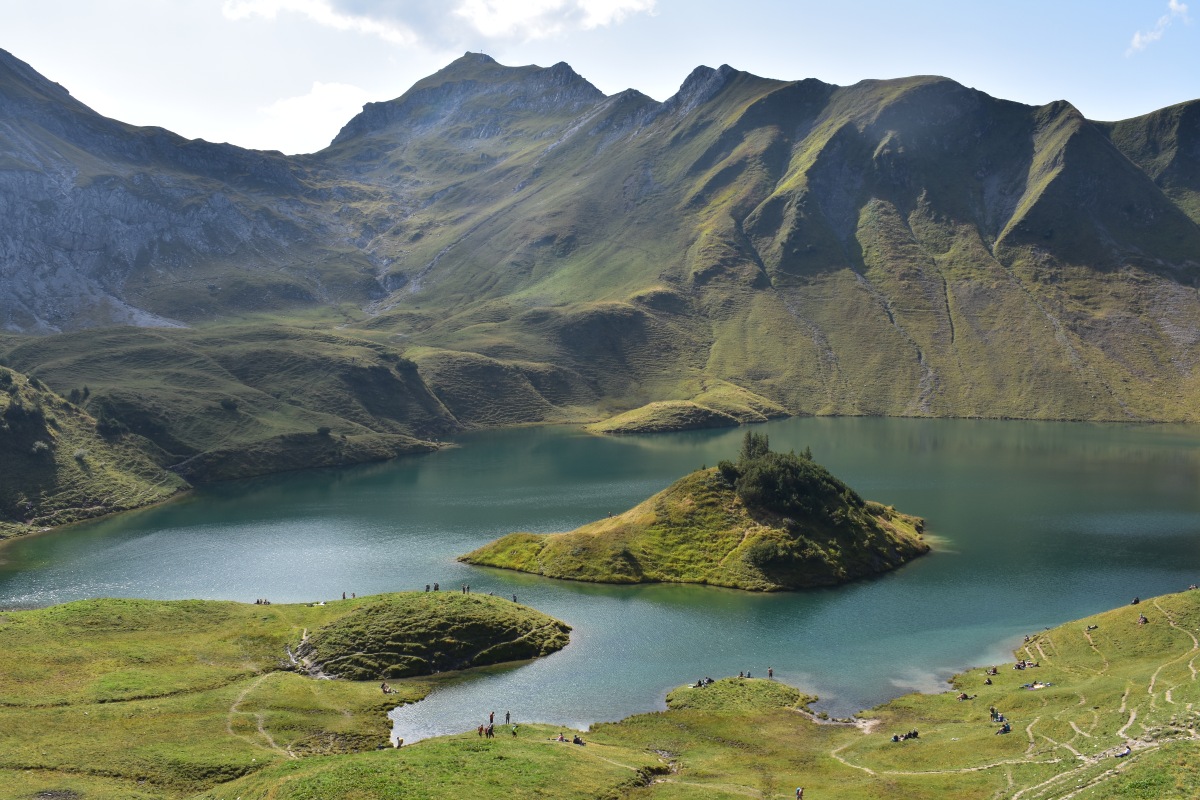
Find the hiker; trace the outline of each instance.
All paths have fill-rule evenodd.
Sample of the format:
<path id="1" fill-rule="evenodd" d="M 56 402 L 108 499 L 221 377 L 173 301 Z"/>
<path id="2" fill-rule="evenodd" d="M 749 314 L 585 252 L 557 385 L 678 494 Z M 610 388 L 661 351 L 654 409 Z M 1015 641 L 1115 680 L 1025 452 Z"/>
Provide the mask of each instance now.
<path id="1" fill-rule="evenodd" d="M 493 724 L 494 722 L 495 712 L 493 711 L 489 713 L 489 724 Z"/>
<path id="2" fill-rule="evenodd" d="M 744 677 L 744 673 L 741 671 L 739 671 L 738 677 L 741 678 L 743 678 Z"/>
<path id="3" fill-rule="evenodd" d="M 347 599 L 346 596 L 346 592 L 343 591 L 342 594 L 342 599 L 343 601 Z"/>
<path id="4" fill-rule="evenodd" d="M 425 592 L 429 592 L 430 590 L 430 584 L 426 584 L 425 587 Z"/>
<path id="5" fill-rule="evenodd" d="M 402 747 L 404 742 L 404 739 L 398 736 L 395 740 L 394 749 L 398 749 Z"/>
<path id="6" fill-rule="evenodd" d="M 433 585 L 433 591 L 438 592 L 436 591 L 440 591 L 439 584 L 435 582 Z"/>
<path id="7" fill-rule="evenodd" d="M 512 725 L 511 729 L 512 735 L 515 739 L 517 736 L 517 725 Z"/>
<path id="8" fill-rule="evenodd" d="M 510 724 L 511 719 L 511 715 L 509 711 L 506 711 L 505 716 L 505 723 L 506 725 Z"/>
<path id="9" fill-rule="evenodd" d="M 485 727 L 483 724 L 480 724 L 477 729 L 477 733 L 479 737 L 482 737 L 484 733 Z"/>
<path id="10" fill-rule="evenodd" d="M 797 787 L 795 796 L 797 800 L 803 800 L 804 791 L 804 787 Z"/>
<path id="11" fill-rule="evenodd" d="M 769 679 L 773 679 L 773 667 L 769 667 L 768 670 L 768 677 Z"/>
<path id="12" fill-rule="evenodd" d="M 512 600 L 515 604 L 517 602 L 517 598 L 516 594 L 513 594 L 512 596 Z"/>

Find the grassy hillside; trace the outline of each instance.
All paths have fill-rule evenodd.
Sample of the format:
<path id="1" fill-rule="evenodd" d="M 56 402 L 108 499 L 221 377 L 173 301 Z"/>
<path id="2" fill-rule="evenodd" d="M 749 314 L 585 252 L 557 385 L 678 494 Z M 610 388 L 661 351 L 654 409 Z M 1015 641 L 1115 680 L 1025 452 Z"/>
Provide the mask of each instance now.
<path id="1" fill-rule="evenodd" d="M 1185 421 L 1200 420 L 1200 205 L 1200 105 L 1188 103 L 1117 123 L 1093 123 L 1064 101 L 1033 107 L 997 99 L 936 75 L 863 81 L 852 86 L 761 78 L 726 66 L 697 68 L 665 103 L 630 90 L 607 98 L 567 65 L 507 67 L 471 52 L 390 102 L 368 104 L 321 153 L 292 157 L 196 142 L 103 119 L 8 54 L 0 54 L 0 103 L 10 114 L 0 192 L 15 210 L 1 235 L 13 257 L 0 267 L 0 311 L 12 329 L 44 333 L 122 323 L 149 325 L 239 323 L 224 340 L 178 334 L 246 386 L 311 412 L 305 420 L 219 375 L 204 391 L 236 394 L 254 408 L 254 423 L 234 431 L 201 413 L 206 431 L 171 430 L 170 454 L 209 450 L 213 437 L 253 440 L 326 424 L 429 438 L 424 429 L 598 419 L 663 401 L 689 401 L 730 414 L 698 396 L 722 381 L 795 414 L 868 414 L 1053 419 Z M 416 399 L 406 410 L 368 408 L 339 390 L 307 400 L 303 388 L 346 348 L 293 333 L 312 360 L 284 353 L 293 380 L 270 368 L 243 375 L 237 339 L 256 335 L 266 317 L 293 331 L 318 318 L 328 335 L 403 350 L 443 408 Z M 192 379 L 169 369 L 158 385 L 148 373 L 139 386 L 172 394 Z M 163 415 L 129 397 L 111 396 L 112 407 Z M 58 174 L 77 176 L 67 192 L 56 182 Z M 68 338 L 70 348 L 92 348 L 89 339 Z"/>
<path id="2" fill-rule="evenodd" d="M 185 481 L 158 466 L 150 456 L 154 449 L 137 435 L 99 431 L 96 420 L 80 407 L 51 392 L 45 385 L 11 369 L 0 367 L 0 538 L 116 512 L 163 500 L 186 487 Z"/>
<path id="3" fill-rule="evenodd" d="M 7 656 L 0 670 L 0 795 L 4 797 L 179 798 L 274 764 L 294 764 L 308 756 L 368 750 L 388 741 L 390 724 L 383 712 L 399 704 L 418 700 L 452 675 L 396 681 L 394 696 L 381 693 L 376 673 L 366 683 L 313 679 L 292 665 L 289 655 L 304 643 L 310 631 L 371 630 L 360 621 L 384 615 L 409 621 L 385 639 L 368 636 L 353 641 L 360 658 L 423 653 L 445 636 L 454 636 L 484 651 L 492 647 L 510 654 L 514 624 L 549 632 L 539 647 L 544 652 L 565 645 L 565 626 L 531 610 L 496 598 L 463 598 L 451 593 L 409 593 L 334 602 L 324 606 L 239 604 L 230 602 L 115 600 L 82 601 L 45 609 L 0 613 L 0 644 Z"/>
<path id="4" fill-rule="evenodd" d="M 467 563 L 518 570 L 556 578 L 612 583 L 669 582 L 699 583 L 763 591 L 831 585 L 891 570 L 930 549 L 921 536 L 923 521 L 861 498 L 808 457 L 768 453 L 765 437 L 757 437 L 762 443 L 760 452 L 744 455 L 737 463 L 694 472 L 623 514 L 590 523 L 568 533 L 543 535 L 515 532 L 459 558 Z M 757 435 L 747 434 L 747 447 Z"/>
<path id="5" fill-rule="evenodd" d="M 337 798 L 453 798 L 485 792 L 508 796 L 566 798 L 791 798 L 801 785 L 806 797 L 875 800 L 898 797 L 983 799 L 1005 797 L 1041 800 L 1144 798 L 1186 800 L 1200 794 L 1200 748 L 1193 730 L 1200 686 L 1191 667 L 1200 655 L 1195 633 L 1200 625 L 1200 592 L 1190 591 L 1124 607 L 1037 633 L 1015 655 L 1040 665 L 1017 671 L 1012 662 L 1001 665 L 987 686 L 982 668 L 957 675 L 950 690 L 936 695 L 907 695 L 848 721 L 823 720 L 805 711 L 807 696 L 771 680 L 726 678 L 703 688 L 681 687 L 667 695 L 668 710 L 592 726 L 582 746 L 554 742 L 557 728 L 521 725 L 518 736 L 481 741 L 473 732 L 427 740 L 398 752 L 368 753 L 273 766 L 201 795 L 207 800 L 235 796 L 248 800 L 333 800 Z M 1010 722 L 1012 733 L 996 735 L 1002 725 L 989 719 L 992 706 Z M 915 730 L 919 737 L 894 743 L 891 736 Z M 972 699 L 956 700 L 960 690 Z"/>
<path id="6" fill-rule="evenodd" d="M 313 631 L 299 649 L 299 655 L 321 672 L 354 680 L 393 679 L 539 657 L 563 648 L 568 642 L 569 626 L 521 606 L 488 597 L 435 592 L 419 595 L 402 604 L 390 598 L 358 608 L 355 612 Z"/>
<path id="7" fill-rule="evenodd" d="M 352 463 L 429 450 L 433 446 L 422 439 L 440 436 L 460 426 L 423 382 L 414 365 L 388 347 L 327 332 L 267 322 L 209 329 L 152 331 L 129 327 L 54 337 L 9 339 L 3 355 L 6 362 L 35 376 L 62 396 L 74 397 L 108 429 L 131 432 L 155 444 L 160 465 L 171 468 L 194 483 L 302 468 Z"/>

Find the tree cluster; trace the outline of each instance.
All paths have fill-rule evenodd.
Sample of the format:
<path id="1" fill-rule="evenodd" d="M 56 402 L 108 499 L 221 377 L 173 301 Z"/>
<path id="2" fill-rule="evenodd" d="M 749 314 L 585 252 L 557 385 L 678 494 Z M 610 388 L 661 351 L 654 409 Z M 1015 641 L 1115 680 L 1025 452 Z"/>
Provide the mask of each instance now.
<path id="1" fill-rule="evenodd" d="M 859 495 L 813 460 L 809 448 L 803 454 L 771 452 L 767 435 L 747 431 L 737 463 L 723 461 L 718 464 L 719 473 L 732 487 L 747 509 L 765 511 L 795 520 L 818 519 L 838 524 L 845 519 L 847 510 L 861 508 L 865 503 Z"/>

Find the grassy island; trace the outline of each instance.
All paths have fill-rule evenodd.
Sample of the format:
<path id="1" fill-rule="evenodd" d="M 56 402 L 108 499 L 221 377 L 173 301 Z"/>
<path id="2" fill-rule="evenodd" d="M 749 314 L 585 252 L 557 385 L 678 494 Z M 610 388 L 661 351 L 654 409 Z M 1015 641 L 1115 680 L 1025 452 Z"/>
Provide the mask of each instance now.
<path id="1" fill-rule="evenodd" d="M 747 433 L 739 460 L 694 472 L 623 514 L 590 523 L 568 533 L 544 535 L 514 532 L 460 558 L 467 563 L 518 570 L 556 578 L 612 583 L 675 582 L 707 584 L 761 591 L 771 591 L 837 584 L 893 569 L 930 549 L 922 538 L 923 520 L 864 499 L 812 459 L 811 454 L 771 453 L 766 435 Z"/>
<path id="2" fill-rule="evenodd" d="M 295 764 L 311 756 L 370 751 L 389 740 L 391 726 L 385 711 L 422 698 L 435 687 L 458 677 L 451 670 L 537 656 L 560 648 L 567 643 L 567 626 L 534 610 L 497 598 L 441 592 L 391 594 L 315 605 L 255 604 L 208 601 L 88 600 L 36 610 L 0 613 L 0 792 L 0 798 L 183 798 L 274 764 Z M 394 693 L 384 694 L 379 684 L 386 677 Z M 331 675 L 347 675 L 359 680 L 324 680 Z"/>

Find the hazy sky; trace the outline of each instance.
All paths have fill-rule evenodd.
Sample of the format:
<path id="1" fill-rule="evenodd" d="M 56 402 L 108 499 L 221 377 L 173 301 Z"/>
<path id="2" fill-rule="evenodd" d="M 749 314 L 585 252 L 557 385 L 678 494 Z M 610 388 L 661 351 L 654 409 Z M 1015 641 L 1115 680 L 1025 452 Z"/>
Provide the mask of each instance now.
<path id="1" fill-rule="evenodd" d="M 1200 96 L 1200 0 L 1194 10 L 1179 0 L 757 0 L 213 0 L 0 0 L 0 45 L 101 113 L 135 124 L 163 126 L 185 136 L 292 153 L 320 150 L 365 102 L 390 99 L 468 50 L 484 51 L 506 65 L 567 63 L 607 94 L 632 87 L 660 100 L 670 96 L 694 67 L 725 64 L 763 76 L 788 80 L 812 77 L 844 86 L 862 79 L 939 73 L 999 97 L 1035 104 L 1066 98 L 1092 119 L 1121 119 Z"/>

